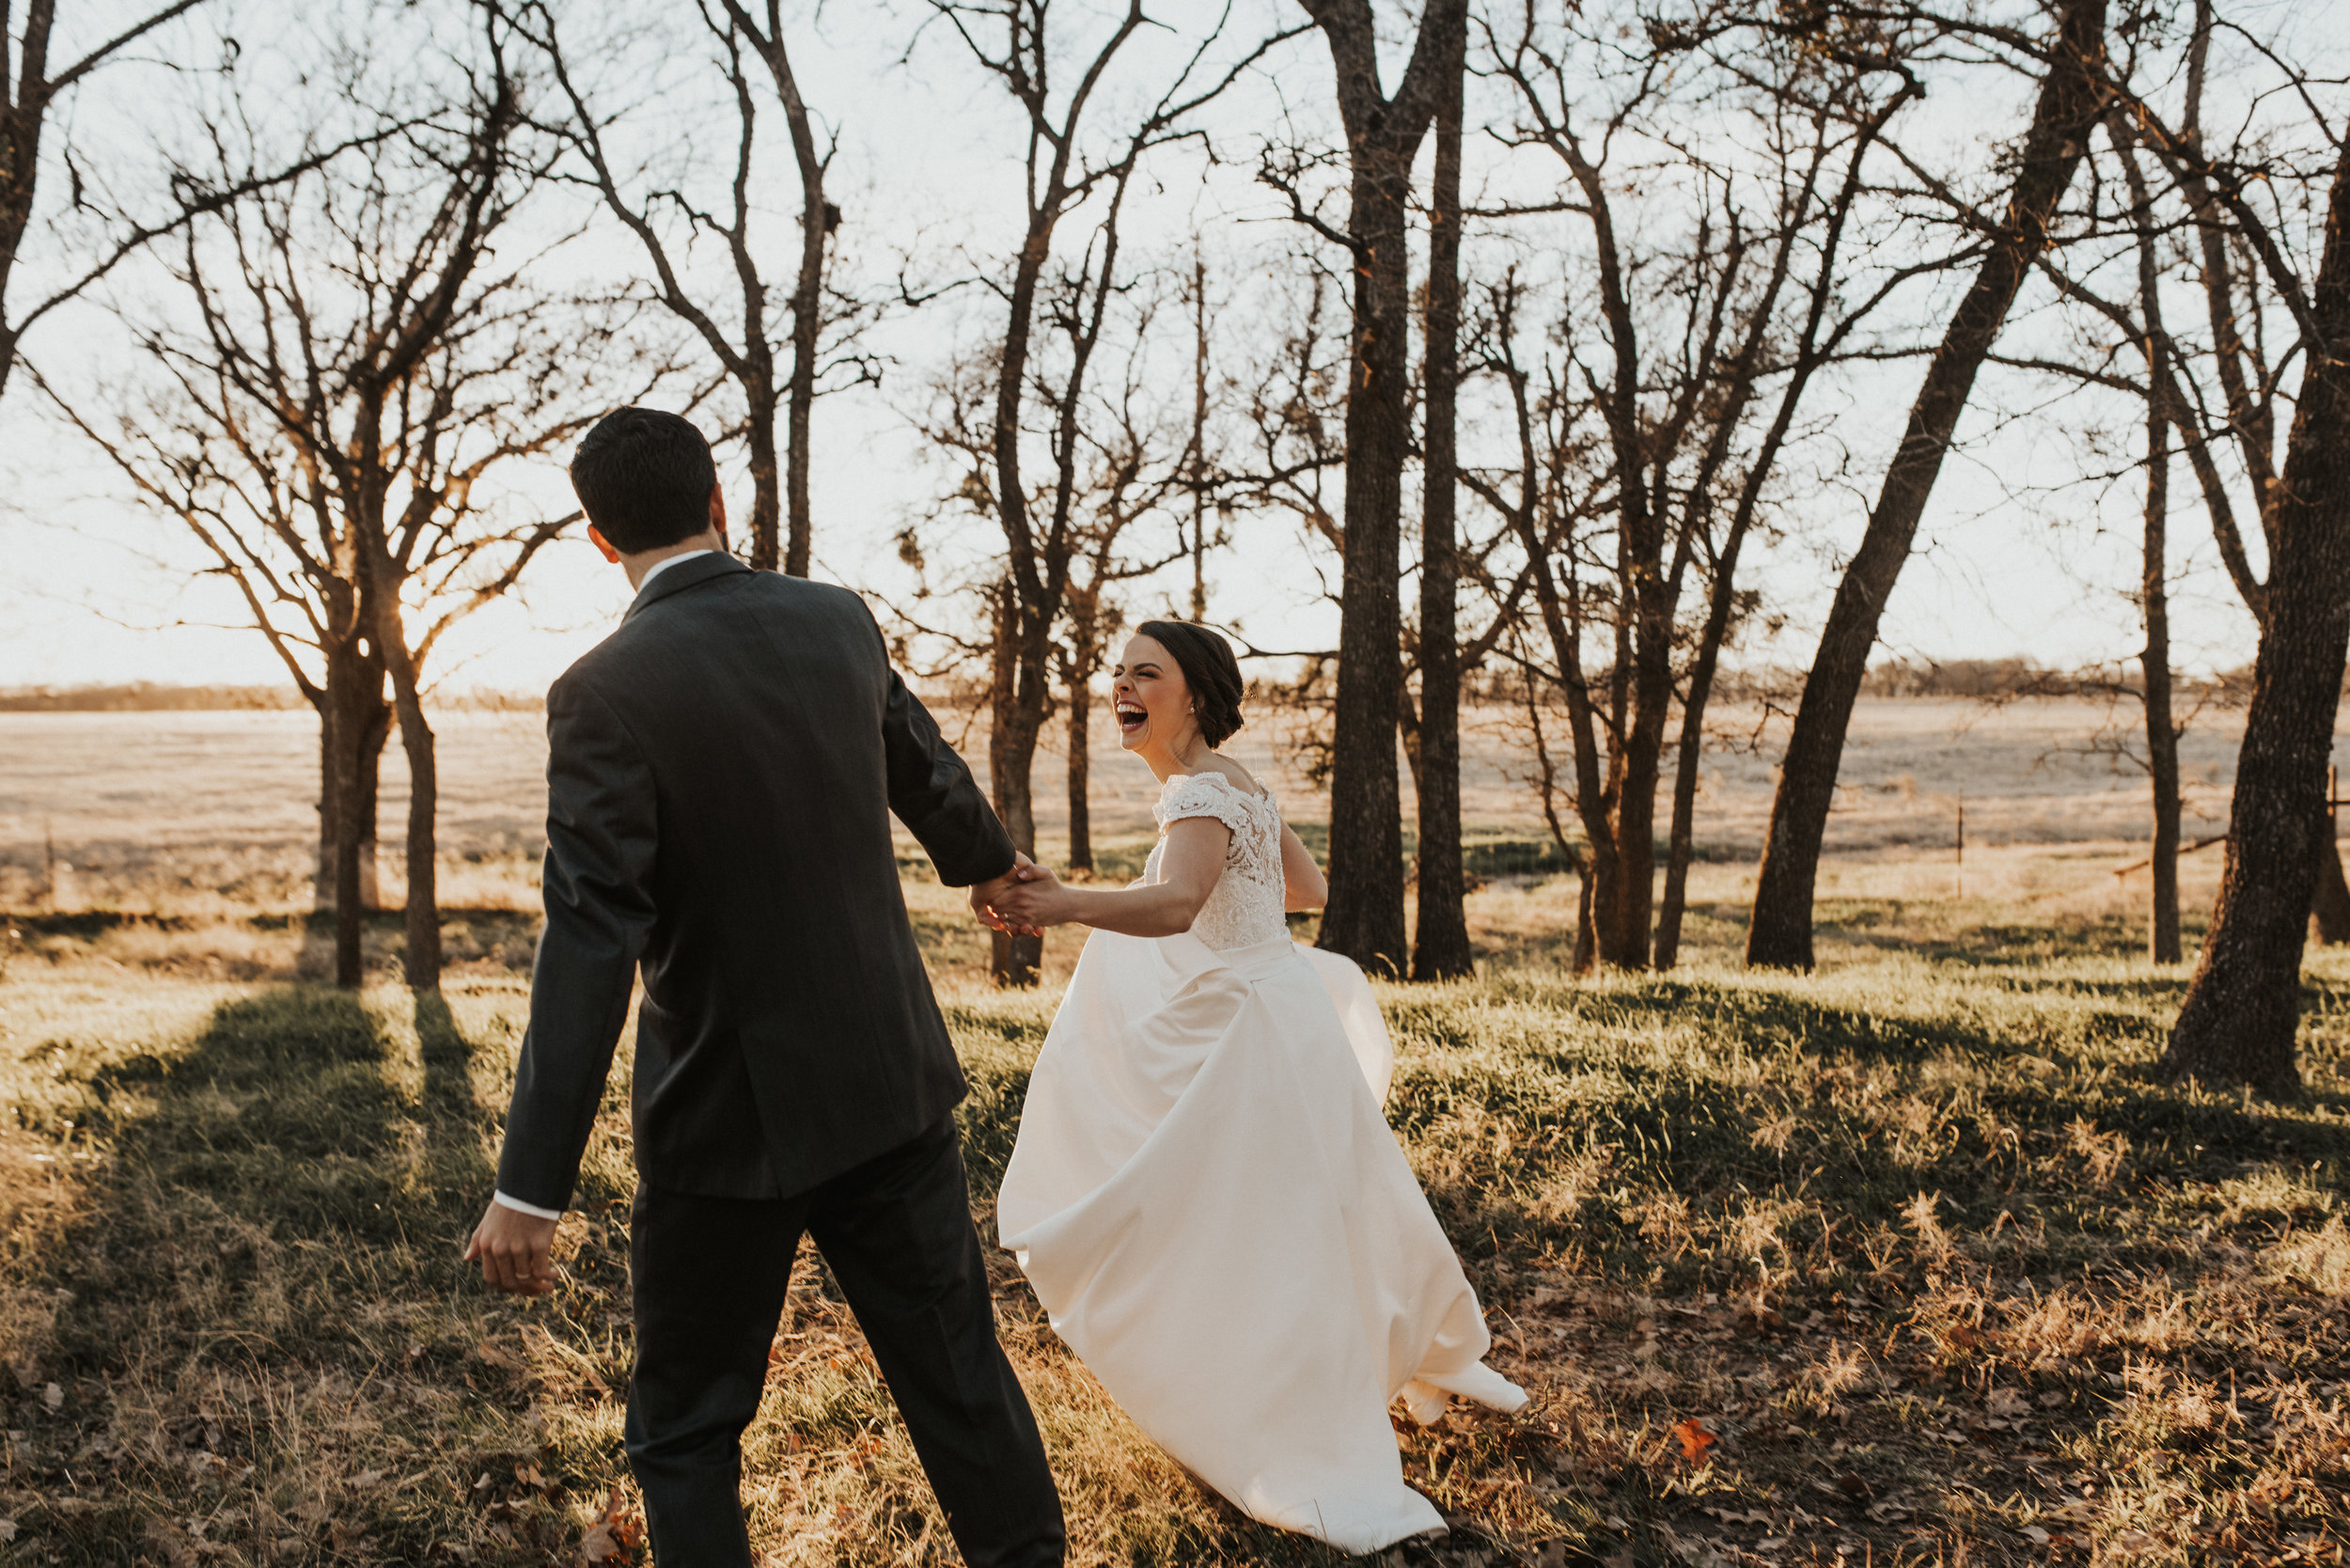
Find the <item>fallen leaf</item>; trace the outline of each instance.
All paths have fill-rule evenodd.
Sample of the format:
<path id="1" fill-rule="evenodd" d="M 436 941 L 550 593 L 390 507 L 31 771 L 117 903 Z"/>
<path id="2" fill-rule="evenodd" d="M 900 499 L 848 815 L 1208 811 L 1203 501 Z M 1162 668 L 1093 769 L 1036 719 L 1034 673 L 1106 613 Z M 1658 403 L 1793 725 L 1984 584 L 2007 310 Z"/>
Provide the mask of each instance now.
<path id="1" fill-rule="evenodd" d="M 644 1541 L 644 1527 L 626 1501 L 620 1488 L 616 1484 L 609 1492 L 601 1517 L 583 1536 L 581 1546 L 582 1560 L 592 1568 L 625 1568 L 636 1560 L 635 1552 Z"/>
<path id="2" fill-rule="evenodd" d="M 2050 1532 L 2038 1526 L 2028 1525 L 2021 1528 L 2021 1533 L 2037 1544 L 2048 1544 L 2052 1538 Z"/>
<path id="3" fill-rule="evenodd" d="M 1681 1443 L 1684 1459 L 1692 1463 L 1701 1463 L 1708 1449 L 1717 1441 L 1716 1435 L 1706 1429 L 1700 1419 L 1692 1418 L 1677 1422 L 1671 1430 Z"/>
<path id="4" fill-rule="evenodd" d="M 41 1398 L 43 1405 L 53 1413 L 61 1410 L 65 1398 L 64 1390 L 57 1382 L 47 1383 L 42 1391 Z"/>
<path id="5" fill-rule="evenodd" d="M 12 1543 L 16 1537 L 19 1526 L 12 1518 L 0 1518 L 0 1544 Z"/>

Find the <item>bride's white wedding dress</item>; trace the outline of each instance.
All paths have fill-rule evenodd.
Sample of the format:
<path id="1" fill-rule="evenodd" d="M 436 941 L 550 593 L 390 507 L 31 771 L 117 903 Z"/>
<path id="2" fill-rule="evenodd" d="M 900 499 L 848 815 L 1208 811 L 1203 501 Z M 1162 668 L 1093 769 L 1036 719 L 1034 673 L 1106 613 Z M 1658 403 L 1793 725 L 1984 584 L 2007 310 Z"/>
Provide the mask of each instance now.
<path id="1" fill-rule="evenodd" d="M 1015 1252 L 1057 1331 L 1154 1442 L 1254 1517 L 1361 1554 L 1444 1525 L 1431 1502 L 1404 1483 L 1387 1404 L 1401 1393 L 1419 1419 L 1434 1419 L 1450 1391 L 1507 1412 L 1522 1406 L 1525 1393 L 1480 1361 L 1491 1341 L 1474 1294 L 1381 1111 L 1392 1053 L 1371 987 L 1351 962 L 1293 944 L 1286 931 L 1279 815 L 1272 800 L 1204 773 L 1169 778 L 1154 811 L 1160 823 L 1213 816 L 1232 831 L 1224 872 L 1188 933 L 1152 940 L 1097 931 L 1089 937 L 1035 1067 L 998 1205 L 1000 1244 Z M 1159 879 L 1163 839 L 1142 880 Z"/>

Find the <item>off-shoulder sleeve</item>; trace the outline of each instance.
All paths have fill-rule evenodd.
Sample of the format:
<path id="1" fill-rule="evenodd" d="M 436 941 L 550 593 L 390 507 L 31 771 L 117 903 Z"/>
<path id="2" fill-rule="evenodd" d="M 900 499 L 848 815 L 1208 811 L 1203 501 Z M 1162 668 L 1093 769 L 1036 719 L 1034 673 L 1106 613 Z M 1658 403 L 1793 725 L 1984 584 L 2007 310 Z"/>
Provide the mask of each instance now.
<path id="1" fill-rule="evenodd" d="M 1252 824 L 1247 800 L 1219 774 L 1204 772 L 1169 780 L 1152 812 L 1162 827 L 1183 819 L 1211 817 L 1224 823 L 1236 837 L 1243 836 Z"/>

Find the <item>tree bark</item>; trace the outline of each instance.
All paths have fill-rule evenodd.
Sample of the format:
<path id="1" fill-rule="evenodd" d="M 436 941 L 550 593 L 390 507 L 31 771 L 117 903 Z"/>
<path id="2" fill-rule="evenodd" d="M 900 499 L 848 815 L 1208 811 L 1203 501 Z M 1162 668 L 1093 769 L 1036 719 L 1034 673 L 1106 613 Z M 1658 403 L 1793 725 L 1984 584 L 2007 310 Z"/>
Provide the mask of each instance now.
<path id="1" fill-rule="evenodd" d="M 393 711 L 383 699 L 384 672 L 380 660 L 348 646 L 326 650 L 323 683 L 317 707 L 321 722 L 320 835 L 314 899 L 318 910 L 337 909 L 336 850 L 346 808 L 339 782 L 338 749 L 349 736 L 357 747 L 356 805 L 350 813 L 356 825 L 359 847 L 359 912 L 380 908 L 377 812 L 381 756 L 389 733 Z"/>
<path id="2" fill-rule="evenodd" d="M 410 797 L 405 837 L 406 878 L 403 969 L 405 981 L 412 989 L 429 991 L 438 989 L 442 964 L 440 919 L 437 899 L 437 765 L 435 738 L 425 717 L 412 681 L 399 696 L 397 706 L 401 742 L 410 775 Z"/>
<path id="3" fill-rule="evenodd" d="M 1095 869 L 1090 835 L 1089 798 L 1089 724 L 1091 705 L 1090 679 L 1099 662 L 1098 600 L 1091 597 L 1073 618 L 1073 644 L 1066 671 L 1065 695 L 1068 720 L 1066 786 L 1069 819 L 1069 870 L 1089 879 Z"/>
<path id="4" fill-rule="evenodd" d="M 2174 719 L 2167 595 L 2167 526 L 2170 459 L 2166 405 L 2158 390 L 2148 400 L 2149 469 L 2145 512 L 2141 603 L 2147 639 L 2143 658 L 2147 739 L 2153 802 L 2148 952 L 2153 964 L 2177 964 L 2182 958 L 2178 882 L 2181 811 L 2178 729 Z"/>
<path id="5" fill-rule="evenodd" d="M 386 588 L 373 595 L 379 602 L 373 619 L 374 638 L 391 680 L 403 753 L 408 766 L 410 792 L 406 825 L 403 979 L 414 991 L 438 990 L 442 957 L 437 886 L 437 762 L 435 738 L 422 708 L 417 666 L 408 649 L 396 589 Z M 392 584 L 392 565 L 387 553 L 376 553 L 376 583 Z"/>
<path id="6" fill-rule="evenodd" d="M 784 398 L 788 422 L 779 500 L 776 483 L 774 373 L 763 330 L 747 333 L 749 376 L 743 379 L 754 400 L 751 418 L 755 499 L 750 566 L 805 577 L 811 567 L 812 522 L 809 496 L 809 458 L 825 271 L 830 237 L 839 221 L 839 210 L 826 199 L 824 182 L 830 154 L 819 154 L 812 120 L 790 58 L 779 0 L 767 0 L 763 29 L 742 0 L 724 0 L 727 17 L 765 63 L 784 109 L 802 195 L 802 242 L 795 286 L 791 297 L 792 360 Z M 764 296 L 741 227 L 733 234 L 735 260 L 744 282 L 749 324 L 756 325 Z M 749 158 L 749 104 L 743 101 L 744 159 Z M 760 483 L 760 447 L 764 440 L 766 483 Z M 779 552 L 778 515 L 783 519 Z"/>
<path id="7" fill-rule="evenodd" d="M 1070 682 L 1067 694 L 1070 747 L 1067 769 L 1067 796 L 1070 820 L 1068 870 L 1090 879 L 1095 868 L 1090 835 L 1089 806 L 1089 730 L 1090 695 L 1089 679 L 1081 675 Z"/>
<path id="8" fill-rule="evenodd" d="M 1305 0 L 1331 50 L 1338 102 L 1349 139 L 1351 206 L 1347 236 L 1354 260 L 1354 344 L 1348 384 L 1340 626 L 1332 753 L 1328 895 L 1317 946 L 1343 954 L 1374 974 L 1400 975 L 1408 960 L 1395 719 L 1402 692 L 1399 560 L 1402 471 L 1409 445 L 1406 397 L 1409 292 L 1406 213 L 1412 165 L 1434 111 L 1451 30 L 1464 25 L 1465 0 L 1434 0 L 1423 14 L 1411 65 L 1392 100 L 1380 91 L 1375 23 L 1369 0 Z"/>
<path id="9" fill-rule="evenodd" d="M 1039 730 L 1018 690 L 1023 661 L 1018 644 L 1021 616 L 1016 587 L 1007 580 L 994 591 L 995 629 L 991 687 L 989 761 L 992 803 L 1017 850 L 1033 857 L 1036 849 L 1030 772 Z M 1042 937 L 992 932 L 991 976 L 999 986 L 1034 986 L 1040 979 Z"/>
<path id="10" fill-rule="evenodd" d="M 2328 768 L 2326 830 L 2317 856 L 2318 875 L 2311 914 L 2312 935 L 2321 945 L 2335 946 L 2350 943 L 2350 881 L 2345 880 L 2338 846 L 2338 815 L 2333 804 L 2337 780 L 2334 769 Z"/>
<path id="11" fill-rule="evenodd" d="M 1435 114 L 1424 360 L 1425 435 L 1419 643 L 1420 686 L 1416 790 L 1418 808 L 1417 915 L 1411 973 L 1417 982 L 1460 978 L 1475 973 L 1465 920 L 1461 806 L 1459 722 L 1461 666 L 1457 623 L 1457 407 L 1461 296 L 1461 181 L 1465 25 L 1449 39 Z"/>
<path id="12" fill-rule="evenodd" d="M 746 423 L 746 444 L 753 495 L 747 527 L 750 548 L 747 563 L 754 571 L 775 571 L 779 563 L 779 521 L 781 514 L 781 487 L 776 436 L 776 409 L 774 397 L 753 390 L 749 395 Z"/>
<path id="13" fill-rule="evenodd" d="M 1906 559 L 1972 384 L 2044 239 L 2050 218 L 2079 167 L 2102 101 L 2100 86 L 2107 0 L 2063 0 L 2054 44 L 2055 60 L 2042 86 L 2007 209 L 1991 248 L 1932 359 L 1857 550 L 1838 588 L 1791 734 L 1763 849 L 1746 953 L 1749 965 L 1806 969 L 1814 966 L 1811 909 L 1820 854 L 1848 726 L 1885 606 Z"/>
<path id="14" fill-rule="evenodd" d="M 791 300 L 792 357 L 788 387 L 789 422 L 786 487 L 789 524 L 782 568 L 788 575 L 806 577 L 810 570 L 812 521 L 809 494 L 810 443 L 828 243 L 839 212 L 825 198 L 825 160 L 818 155 L 811 120 L 784 51 L 781 28 L 770 13 L 774 48 L 766 53 L 784 106 L 800 178 L 803 199 L 801 255 L 795 289 Z"/>
<path id="15" fill-rule="evenodd" d="M 2158 1072 L 2164 1076 L 2218 1086 L 2248 1085 L 2274 1096 L 2296 1094 L 2301 1083 L 2295 1061 L 2300 962 L 2322 853 L 2331 849 L 2325 788 L 2350 634 L 2350 151 L 2337 165 L 2329 198 L 2323 258 L 2308 296 L 2312 332 L 2274 512 L 2274 547 L 2252 687 L 2232 802 L 2231 834 L 2218 900 L 2194 979 Z"/>
<path id="16" fill-rule="evenodd" d="M 320 708 L 321 773 L 319 907 L 334 910 L 335 981 L 348 990 L 363 983 L 363 921 L 372 902 L 370 886 L 375 836 L 376 770 L 388 728 L 388 710 L 382 699 L 383 669 L 377 657 L 358 652 L 355 640 L 329 649 Z"/>

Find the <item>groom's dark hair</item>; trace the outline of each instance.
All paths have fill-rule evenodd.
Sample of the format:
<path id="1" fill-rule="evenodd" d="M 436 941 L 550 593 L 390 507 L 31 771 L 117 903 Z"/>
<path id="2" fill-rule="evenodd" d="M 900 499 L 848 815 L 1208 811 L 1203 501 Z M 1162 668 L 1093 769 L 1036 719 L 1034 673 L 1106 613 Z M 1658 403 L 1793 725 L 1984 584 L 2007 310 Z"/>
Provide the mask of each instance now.
<path id="1" fill-rule="evenodd" d="M 677 415 L 630 405 L 599 419 L 583 439 L 569 467 L 571 481 L 588 520 L 614 548 L 629 555 L 660 548 L 697 534 L 710 525 L 710 499 L 717 480 L 708 441 L 693 424 Z"/>
<path id="2" fill-rule="evenodd" d="M 1196 623 L 1153 619 L 1136 626 L 1136 635 L 1152 637 L 1162 645 L 1181 667 L 1193 699 L 1193 713 L 1207 745 L 1215 748 L 1244 725 L 1240 704 L 1246 685 L 1231 647 L 1219 633 Z"/>

